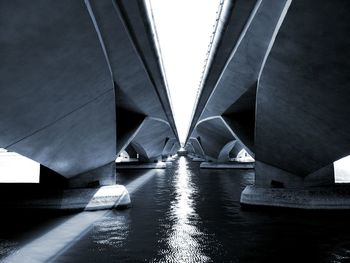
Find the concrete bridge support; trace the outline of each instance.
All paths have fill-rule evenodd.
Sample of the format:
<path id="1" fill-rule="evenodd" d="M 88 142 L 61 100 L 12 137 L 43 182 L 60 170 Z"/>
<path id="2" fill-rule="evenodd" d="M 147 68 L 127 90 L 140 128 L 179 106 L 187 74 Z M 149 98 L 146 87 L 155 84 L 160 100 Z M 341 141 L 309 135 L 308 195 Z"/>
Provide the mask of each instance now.
<path id="1" fill-rule="evenodd" d="M 37 184 L 0 184 L 0 207 L 10 209 L 43 209 L 66 210 L 84 210 L 86 211 L 127 207 L 131 204 L 129 194 L 125 187 L 121 185 L 116 185 L 116 169 L 114 161 L 104 166 L 75 176 L 71 178 L 66 178 L 54 171 L 41 165 L 40 174 L 40 182 Z"/>
<path id="2" fill-rule="evenodd" d="M 347 1 L 318 1 L 315 9 L 316 1 L 293 1 L 282 24 L 260 76 L 257 97 L 256 134 L 255 146 L 257 163 L 255 186 L 249 187 L 242 194 L 242 203 L 303 208 L 324 209 L 337 209 L 350 208 L 349 187 L 335 185 L 333 162 L 350 154 L 350 126 L 348 121 L 350 108 L 346 98 L 350 97 L 348 85 L 350 64 L 347 58 L 350 54 L 350 38 L 347 33 L 350 28 L 350 20 L 344 10 L 349 10 L 350 6 Z"/>
<path id="3" fill-rule="evenodd" d="M 70 208 L 83 208 L 83 203 L 88 204 L 94 194 L 98 193 L 99 199 L 93 209 L 110 207 L 109 197 L 120 192 L 115 184 L 115 159 L 129 144 L 140 145 L 149 161 L 156 159 L 162 154 L 165 138 L 174 138 L 178 140 L 165 82 L 144 1 L 112 1 L 106 0 L 64 1 L 39 0 L 34 3 L 16 1 L 0 1 L 0 21 L 3 32 L 0 36 L 0 54 L 1 58 L 0 79 L 0 147 L 16 152 L 40 163 L 49 169 L 43 169 L 41 179 L 47 182 L 54 181 L 58 178 L 60 188 L 51 187 L 52 183 L 23 187 L 34 194 L 39 191 L 45 193 L 51 203 L 46 205 L 53 207 L 67 207 L 61 204 L 66 198 L 58 199 L 68 194 L 69 200 L 67 205 L 73 204 L 75 198 L 80 207 L 73 206 Z M 48 179 L 43 179 L 46 173 Z"/>
<path id="4" fill-rule="evenodd" d="M 349 10 L 349 3 L 345 1 L 309 1 L 295 0 L 291 1 L 263 0 L 254 3 L 250 11 L 239 38 L 235 41 L 225 41 L 226 37 L 231 34 L 231 39 L 235 39 L 230 30 L 235 25 L 228 16 L 226 23 L 226 29 L 221 32 L 221 38 L 203 82 L 203 89 L 197 104 L 189 135 L 200 132 L 204 149 L 208 148 L 211 155 L 215 155 L 220 151 L 216 144 L 222 146 L 230 140 L 223 131 L 220 123 L 210 124 L 206 127 L 200 128 L 207 120 L 221 118 L 234 136 L 231 140 L 237 139 L 254 154 L 256 165 L 255 185 L 246 188 L 242 194 L 241 204 L 289 207 L 312 209 L 341 209 L 350 207 L 350 196 L 346 185 L 341 186 L 334 184 L 334 175 L 333 162 L 350 154 L 350 143 L 348 119 L 350 111 L 346 98 L 350 97 L 348 85 L 350 67 L 348 59 L 350 50 L 350 40 L 348 34 L 350 22 L 345 10 Z M 225 67 L 221 68 L 222 62 L 219 56 L 229 49 L 231 54 L 225 56 Z M 216 73 L 221 67 L 220 76 Z"/>
<path id="5" fill-rule="evenodd" d="M 231 169 L 240 168 L 238 169 L 247 168 L 253 168 L 253 163 L 246 164 L 238 163 L 235 159 L 240 151 L 244 149 L 248 151 L 253 155 L 249 149 L 238 140 L 236 136 L 228 125 L 222 117 L 218 116 L 214 116 L 206 119 L 201 120 L 196 126 L 194 132 L 193 130 L 192 136 L 199 138 L 203 157 L 211 162 L 205 162 L 200 165 L 201 168 L 211 168 L 218 169 L 222 168 L 226 169 L 233 168 Z"/>
<path id="6" fill-rule="evenodd" d="M 162 160 L 165 161 L 172 161 L 174 156 L 180 148 L 180 146 L 178 142 L 177 142 L 175 138 L 171 138 L 173 139 L 167 139 L 162 153 Z"/>
<path id="7" fill-rule="evenodd" d="M 191 137 L 189 140 L 189 145 L 190 152 L 192 148 L 192 152 L 199 157 L 205 158 L 205 154 L 201 144 L 200 137 Z"/>
<path id="8" fill-rule="evenodd" d="M 190 137 L 189 140 L 190 141 L 186 144 L 185 149 L 187 151 L 188 155 L 192 160 L 193 161 L 200 161 L 198 162 L 206 161 L 207 159 L 207 158 L 201 144 L 201 138 L 199 137 Z"/>
<path id="9" fill-rule="evenodd" d="M 228 142 L 221 150 L 217 158 L 218 162 L 228 162 L 232 159 L 237 157 L 238 153 L 244 148 L 237 140 L 231 140 L 233 141 Z"/>
<path id="10" fill-rule="evenodd" d="M 165 168 L 166 164 L 162 162 L 165 155 L 168 156 L 172 151 L 177 150 L 176 145 L 177 139 L 172 136 L 174 136 L 169 123 L 161 119 L 149 117 L 147 117 L 140 125 L 133 137 L 130 143 L 133 149 L 137 152 L 138 156 L 138 162 L 127 163 L 123 162 L 124 163 L 117 164 L 117 168 Z"/>

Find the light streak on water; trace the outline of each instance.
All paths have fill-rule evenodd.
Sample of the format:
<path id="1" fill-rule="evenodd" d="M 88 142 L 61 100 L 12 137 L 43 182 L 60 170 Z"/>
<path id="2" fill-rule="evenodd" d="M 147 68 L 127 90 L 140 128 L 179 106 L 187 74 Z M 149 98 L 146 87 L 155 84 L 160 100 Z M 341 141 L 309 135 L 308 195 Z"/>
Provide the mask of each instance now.
<path id="1" fill-rule="evenodd" d="M 179 167 L 176 172 L 174 185 L 176 196 L 174 202 L 172 202 L 170 210 L 170 216 L 174 223 L 169 232 L 167 241 L 168 249 L 163 253 L 165 257 L 159 262 L 172 262 L 177 263 L 184 262 L 188 263 L 195 262 L 207 262 L 211 260 L 203 253 L 200 241 L 204 238 L 205 234 L 200 231 L 197 226 L 197 222 L 200 221 L 194 207 L 195 203 L 193 196 L 196 194 L 197 190 L 191 180 L 191 175 L 187 166 L 188 162 L 184 157 L 180 157 L 179 162 Z"/>
<path id="2" fill-rule="evenodd" d="M 90 230 L 93 225 L 93 223 L 109 215 L 111 212 L 109 209 L 104 211 L 82 212 L 73 216 L 43 235 L 31 241 L 7 257 L 1 262 L 12 263 L 31 263 L 52 262 L 65 252 L 84 236 Z M 134 194 L 137 190 L 151 179 L 158 172 L 154 170 L 149 170 L 148 172 L 131 182 L 125 186 L 129 192 L 130 195 Z"/>

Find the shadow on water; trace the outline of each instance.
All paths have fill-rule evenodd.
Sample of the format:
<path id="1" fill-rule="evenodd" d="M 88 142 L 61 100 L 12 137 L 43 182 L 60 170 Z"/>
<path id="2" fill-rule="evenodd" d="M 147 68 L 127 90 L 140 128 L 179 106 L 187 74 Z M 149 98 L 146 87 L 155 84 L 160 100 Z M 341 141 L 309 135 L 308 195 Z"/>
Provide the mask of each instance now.
<path id="1" fill-rule="evenodd" d="M 41 210 L 21 209 L 7 209 L 1 211 L 0 226 L 0 262 L 7 256 L 20 248 L 33 239 L 49 231 L 53 228 L 72 218 L 75 214 L 71 212 Z"/>
<path id="2" fill-rule="evenodd" d="M 253 183 L 254 175 L 251 171 L 235 170 L 201 170 L 198 163 L 191 162 L 182 156 L 165 170 L 156 172 L 144 182 L 140 178 L 147 172 L 142 170 L 120 172 L 118 179 L 120 183 L 127 184 L 137 189 L 131 196 L 133 204 L 131 209 L 120 211 L 112 211 L 95 221 L 89 231 L 60 256 L 55 259 L 56 262 L 260 262 L 350 262 L 350 212 L 332 212 L 284 210 L 248 209 L 242 210 L 239 203 L 240 194 L 246 185 Z M 70 218 L 71 214 L 41 213 L 1 211 L 0 242 L 1 256 L 12 252 L 22 245 L 28 237 L 42 233 Z"/>

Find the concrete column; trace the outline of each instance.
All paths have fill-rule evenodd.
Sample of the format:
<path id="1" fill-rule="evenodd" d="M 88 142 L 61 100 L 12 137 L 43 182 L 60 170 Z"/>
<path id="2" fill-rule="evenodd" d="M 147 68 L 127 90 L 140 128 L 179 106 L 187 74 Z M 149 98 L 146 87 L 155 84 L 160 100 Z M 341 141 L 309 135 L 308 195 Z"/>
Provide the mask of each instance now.
<path id="1" fill-rule="evenodd" d="M 73 177 L 73 178 L 68 179 L 68 187 L 71 188 L 79 188 L 94 187 L 112 185 L 116 184 L 116 166 L 115 162 L 111 162 L 111 163 L 105 165 L 101 167 L 99 167 L 95 169 L 78 175 Z"/>
<path id="2" fill-rule="evenodd" d="M 250 169 L 254 168 L 254 163 L 252 162 L 240 162 L 231 160 L 230 155 L 232 155 L 236 158 L 238 154 L 245 147 L 237 140 L 231 140 L 233 141 L 227 143 L 221 150 L 216 161 L 214 162 L 205 162 L 201 163 L 200 168 L 207 169 Z"/>
<path id="3" fill-rule="evenodd" d="M 256 185 L 247 187 L 242 194 L 241 201 L 244 204 L 298 208 L 307 209 L 350 209 L 350 191 L 347 185 L 335 184 L 333 162 L 350 154 L 350 126 L 349 121 L 350 109 L 348 101 L 350 94 L 348 85 L 344 85 L 347 81 L 350 71 L 349 54 L 350 38 L 348 33 L 350 18 L 347 13 L 339 10 L 347 10 L 350 6 L 349 1 L 306 1 L 289 1 L 290 7 L 283 12 L 274 36 L 270 42 L 270 49 L 266 54 L 264 63 L 259 75 L 256 102 L 255 139 L 254 144 L 256 163 Z"/>

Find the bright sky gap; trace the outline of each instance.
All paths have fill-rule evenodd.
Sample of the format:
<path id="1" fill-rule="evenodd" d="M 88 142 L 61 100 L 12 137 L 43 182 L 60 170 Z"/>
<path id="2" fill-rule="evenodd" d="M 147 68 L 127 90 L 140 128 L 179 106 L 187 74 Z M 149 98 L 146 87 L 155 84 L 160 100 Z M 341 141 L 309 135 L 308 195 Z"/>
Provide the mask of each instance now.
<path id="1" fill-rule="evenodd" d="M 148 6 L 151 10 L 150 14 L 153 16 L 153 20 L 163 64 L 169 90 L 175 122 L 179 134 L 180 142 L 184 143 L 188 130 L 191 121 L 192 113 L 200 83 L 210 42 L 215 26 L 220 0 L 194 0 L 190 1 L 186 0 L 148 0 Z"/>

